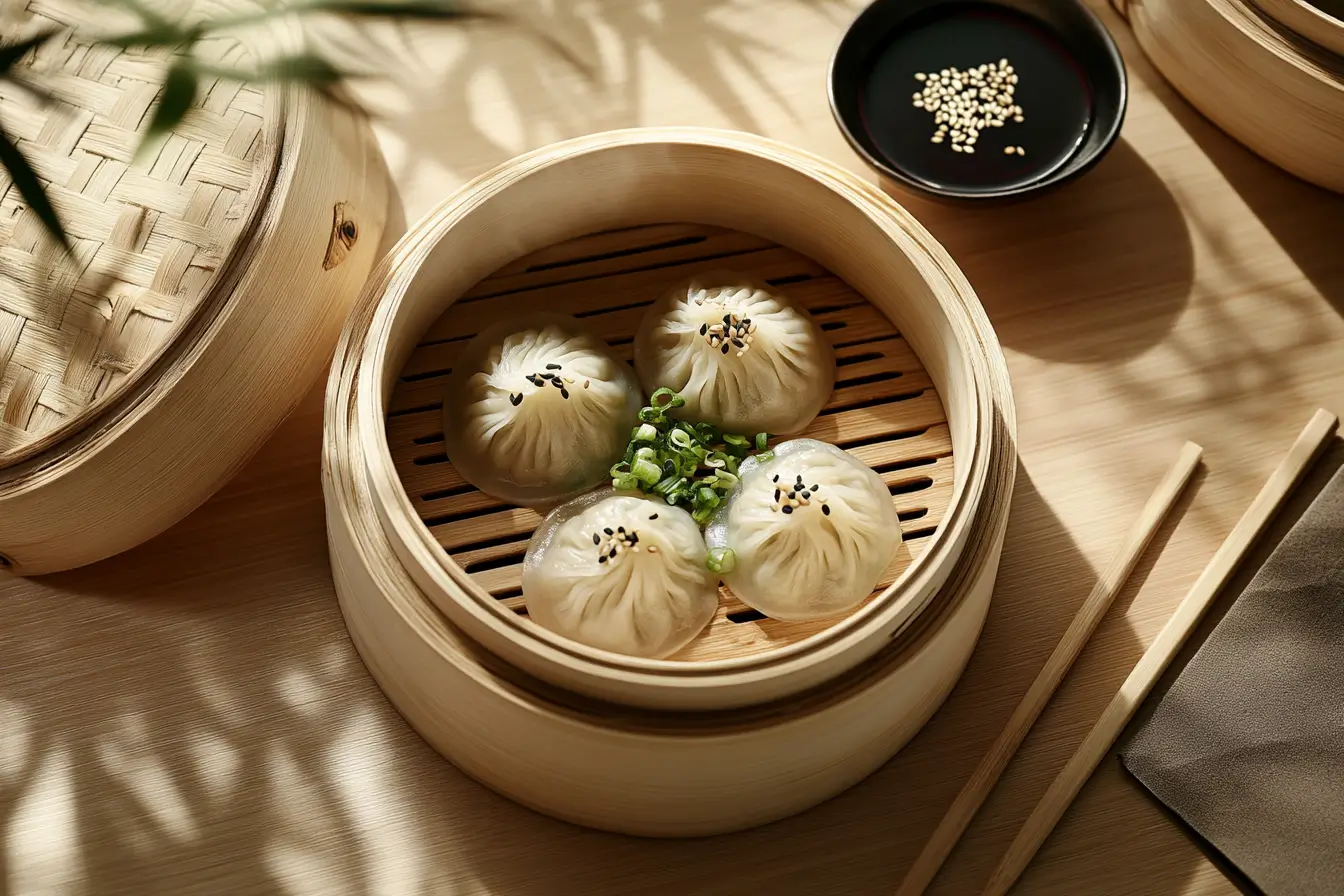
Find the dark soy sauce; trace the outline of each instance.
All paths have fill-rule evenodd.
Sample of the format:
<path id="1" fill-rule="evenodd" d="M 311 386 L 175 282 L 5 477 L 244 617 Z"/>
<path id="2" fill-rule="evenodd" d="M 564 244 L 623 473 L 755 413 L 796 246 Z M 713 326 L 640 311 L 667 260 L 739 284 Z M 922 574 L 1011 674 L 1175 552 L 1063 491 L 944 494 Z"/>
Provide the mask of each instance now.
<path id="1" fill-rule="evenodd" d="M 972 192 L 990 192 L 1024 186 L 1042 179 L 1064 165 L 1081 145 L 1092 118 L 1092 94 L 1087 78 L 1061 42 L 1034 19 L 1004 7 L 971 3 L 937 5 L 907 19 L 875 53 L 859 99 L 864 125 L 874 145 L 895 168 L 934 187 Z M 949 68 L 965 69 L 987 63 L 996 64 L 1005 57 L 1019 76 L 1013 101 L 1023 109 L 1023 123 L 1007 120 L 1003 127 L 981 129 L 973 155 L 952 151 L 950 136 L 937 145 L 929 141 L 937 129 L 932 112 L 912 106 L 912 96 L 925 86 L 913 76 Z M 1004 154 L 1007 146 L 1023 146 L 1025 156 Z"/>

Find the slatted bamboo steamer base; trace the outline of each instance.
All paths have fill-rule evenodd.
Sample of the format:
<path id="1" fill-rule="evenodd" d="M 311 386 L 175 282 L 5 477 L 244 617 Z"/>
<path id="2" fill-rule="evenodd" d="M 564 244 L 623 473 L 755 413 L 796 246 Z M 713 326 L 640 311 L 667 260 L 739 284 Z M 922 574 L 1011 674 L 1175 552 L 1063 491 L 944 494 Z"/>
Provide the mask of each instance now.
<path id="1" fill-rule="evenodd" d="M 522 558 L 542 513 L 493 499 L 465 483 L 444 454 L 442 440 L 444 385 L 456 356 L 476 331 L 504 317 L 550 308 L 577 315 L 625 361 L 631 361 L 634 332 L 647 307 L 669 285 L 711 265 L 722 265 L 773 284 L 812 312 L 836 352 L 838 373 L 835 391 L 815 423 L 802 435 L 843 445 L 882 475 L 903 524 L 904 540 L 873 594 L 881 594 L 920 555 L 943 518 L 954 490 L 952 446 L 942 405 L 921 363 L 890 321 L 846 283 L 798 253 L 751 234 L 700 225 L 659 224 L 588 235 L 533 253 L 481 281 L 429 328 L 407 362 L 393 391 L 386 426 L 395 467 L 418 515 L 450 557 L 482 588 L 513 611 L 527 614 L 521 586 Z M 772 620 L 742 604 L 725 587 L 716 616 L 700 636 L 670 660 L 690 662 L 751 655 L 800 642 L 830 626 L 836 619 L 796 622 Z"/>
<path id="2" fill-rule="evenodd" d="M 327 392 L 324 485 L 334 581 L 353 641 L 390 699 L 429 742 L 468 773 L 527 806 L 589 826 L 646 835 L 685 836 L 737 829 L 797 812 L 860 780 L 907 741 L 947 695 L 966 663 L 988 607 L 1004 533 L 1015 466 L 1013 406 L 999 345 L 968 283 L 926 231 L 876 189 L 830 163 L 752 135 L 691 129 L 654 129 L 593 135 L 522 156 L 475 181 L 417 225 L 372 275 L 339 346 Z M 896 584 L 854 614 L 800 640 L 732 651 L 728 657 L 643 661 L 585 650 L 530 624 L 459 565 L 421 516 L 426 493 L 393 457 L 400 421 L 413 416 L 435 368 L 413 366 L 437 320 L 472 333 L 465 296 L 490 276 L 524 278 L 539 259 L 574 260 L 577 237 L 600 243 L 661 232 L 763 253 L 850 288 L 890 322 L 871 336 L 897 331 L 923 365 L 930 393 L 941 397 L 953 464 L 951 491 L 933 534 L 911 540 L 912 557 Z M 432 458 L 434 430 L 427 425 L 421 448 Z M 537 520 L 520 518 L 517 541 Z M 597 309 L 613 307 L 598 293 Z"/>
<path id="3" fill-rule="evenodd" d="M 1344 59 L 1321 44 L 1344 40 L 1344 34 L 1330 26 L 1331 17 L 1321 15 L 1313 27 L 1288 13 L 1294 24 L 1272 18 L 1295 5 L 1290 2 L 1268 2 L 1259 7 L 1251 0 L 1113 0 L 1125 13 L 1141 47 L 1161 73 L 1193 105 L 1222 129 L 1265 159 L 1306 180 L 1336 192 L 1344 192 Z M 1310 28 L 1310 35 L 1293 32 L 1294 26 Z"/>
<path id="4" fill-rule="evenodd" d="M 194 108 L 180 127 L 141 160 L 133 159 L 139 132 L 161 88 L 168 55 L 94 47 L 66 35 L 23 63 L 56 97 L 44 108 L 11 84 L 0 84 L 0 119 L 39 173 L 72 238 L 74 264 L 62 261 L 12 184 L 0 181 L 0 567 L 22 574 L 43 573 L 93 562 L 143 542 L 190 512 L 227 480 L 294 406 L 327 361 L 347 311 L 373 262 L 386 214 L 388 180 L 370 130 L 350 113 L 306 91 L 202 80 Z M 201 41 L 194 52 L 219 66 L 245 68 L 266 51 L 298 47 L 299 35 L 287 24 L 246 35 Z M 58 1 L 33 4 L 29 28 L 90 22 L 109 8 Z"/>

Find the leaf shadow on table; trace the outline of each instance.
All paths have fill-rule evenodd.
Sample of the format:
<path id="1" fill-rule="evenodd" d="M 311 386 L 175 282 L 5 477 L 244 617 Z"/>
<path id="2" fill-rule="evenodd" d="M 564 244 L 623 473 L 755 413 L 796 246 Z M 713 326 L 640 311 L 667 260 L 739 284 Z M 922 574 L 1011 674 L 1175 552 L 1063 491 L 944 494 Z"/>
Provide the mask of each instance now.
<path id="1" fill-rule="evenodd" d="M 317 870 L 341 893 L 369 890 L 357 819 L 337 779 L 343 750 L 369 748 L 351 740 L 380 698 L 372 687 L 338 692 L 335 684 L 362 675 L 326 587 L 313 588 L 326 559 L 317 468 L 320 406 L 316 392 L 263 450 L 265 466 L 254 464 L 230 485 L 202 511 L 143 547 L 91 567 L 38 580 L 44 588 L 0 608 L 0 652 L 6 657 L 0 699 L 23 745 L 4 759 L 20 773 L 0 777 L 0 815 L 15 866 L 4 870 L 27 891 L 46 881 L 91 894 L 203 892 L 282 893 L 284 878 L 304 869 Z M 292 488 L 293 477 L 301 477 L 308 486 Z M 228 505 L 251 508 L 231 516 Z M 257 493 L 275 496 L 258 506 Z"/>
<path id="2" fill-rule="evenodd" d="M 363 93 L 367 104 L 384 111 L 378 128 L 395 147 L 393 169 L 398 183 L 415 183 L 420 165 L 472 176 L 520 152 L 559 140 L 676 117 L 664 109 L 647 109 L 651 96 L 674 85 L 694 96 L 697 110 L 706 104 L 732 128 L 761 132 L 760 103 L 768 103 L 772 111 L 796 120 L 792 99 L 780 90 L 768 72 L 792 51 L 770 40 L 753 8 L 779 7 L 806 8 L 823 26 L 853 14 L 848 0 L 666 0 L 555 3 L 548 0 L 516 0 L 506 6 L 513 20 L 465 30 L 457 42 L 447 42 L 442 34 L 380 32 L 377 43 L 397 59 L 388 88 Z M 701 113 L 684 124 L 704 124 Z"/>
<path id="3" fill-rule="evenodd" d="M 1339 252 L 1341 223 L 1344 219 L 1344 197 L 1299 179 L 1258 156 L 1218 128 L 1173 89 L 1139 51 L 1125 55 L 1131 67 L 1140 72 L 1156 96 L 1218 170 L 1318 292 L 1344 317 L 1344 253 Z M 1213 248 L 1224 261 L 1236 261 L 1233 249 L 1215 241 Z M 1273 294 L 1272 299 L 1284 301 L 1282 294 Z"/>
<path id="4" fill-rule="evenodd" d="M 1195 266 L 1191 241 L 1182 212 L 1164 183 L 1131 146 L 1121 138 L 1097 167 L 1075 182 L 1036 198 L 1008 205 L 947 205 L 891 187 L 891 192 L 932 232 L 961 266 L 995 325 L 1005 346 L 1047 360 L 1088 364 L 1120 361 L 1141 353 L 1164 339 L 1189 301 Z"/>

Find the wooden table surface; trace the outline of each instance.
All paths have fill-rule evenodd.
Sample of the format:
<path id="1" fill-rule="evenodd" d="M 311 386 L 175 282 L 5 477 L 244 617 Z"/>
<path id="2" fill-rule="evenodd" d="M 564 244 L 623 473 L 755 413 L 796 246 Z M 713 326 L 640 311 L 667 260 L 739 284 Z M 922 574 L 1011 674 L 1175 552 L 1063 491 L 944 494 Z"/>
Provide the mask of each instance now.
<path id="1" fill-rule="evenodd" d="M 1046 656 L 1184 439 L 1205 445 L 1207 466 L 1176 523 L 1167 526 L 940 876 L 933 893 L 974 893 L 1027 813 L 1317 405 L 1344 412 L 1344 200 L 1287 177 L 1224 137 L 1174 94 L 1141 56 L 1118 16 L 1095 1 L 1130 65 L 1132 100 L 1121 140 L 1101 165 L 1076 184 L 1038 201 L 1000 209 L 949 209 L 902 197 L 965 269 L 995 323 L 1009 360 L 1019 407 L 1021 467 L 994 606 L 967 673 L 941 711 L 905 750 L 870 779 L 820 808 L 761 830 L 694 842 L 646 842 L 582 830 L 532 814 L 477 786 L 428 749 L 380 695 L 347 638 L 328 577 L 318 473 L 320 406 L 318 389 L 234 483 L 181 525 L 142 548 L 90 568 L 33 581 L 0 581 L 0 893 L 779 894 L 888 894 Z M 759 131 L 863 169 L 830 121 L 823 78 L 830 51 L 860 0 L 516 0 L 523 19 L 595 64 L 590 81 L 509 29 L 412 33 L 403 92 L 371 87 L 392 112 L 378 127 L 412 221 L 466 180 L 515 153 L 561 138 L 621 126 L 692 123 Z M 1018 892 L 1049 894 L 1223 894 L 1233 886 L 1110 760 L 1094 776 L 1021 882 Z"/>

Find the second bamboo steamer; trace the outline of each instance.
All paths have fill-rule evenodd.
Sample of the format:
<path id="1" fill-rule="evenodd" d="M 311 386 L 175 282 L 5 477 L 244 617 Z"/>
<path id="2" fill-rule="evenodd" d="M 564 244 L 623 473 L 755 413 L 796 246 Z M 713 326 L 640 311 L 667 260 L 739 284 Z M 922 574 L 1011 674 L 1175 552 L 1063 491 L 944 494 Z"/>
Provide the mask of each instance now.
<path id="1" fill-rule="evenodd" d="M 830 163 L 749 135 L 688 129 L 658 129 L 598 135 L 539 150 L 480 178 L 417 225 L 376 271 L 344 336 L 328 387 L 324 481 L 334 577 L 351 634 L 375 677 L 412 724 L 445 755 L 490 786 L 542 811 L 597 827 L 656 835 L 704 834 L 759 823 L 811 805 L 866 775 L 907 741 L 946 696 L 966 663 L 985 616 L 1001 547 L 1015 465 L 1013 410 L 1002 355 L 971 289 L 940 247 L 891 200 Z M 647 661 L 583 649 L 521 619 L 456 564 L 421 520 L 391 454 L 386 416 L 407 360 L 433 321 L 486 276 L 521 257 L 583 234 L 662 222 L 689 222 L 757 235 L 812 259 L 853 287 L 886 316 L 915 351 L 943 402 L 956 467 L 938 530 L 895 581 L 850 618 L 778 648 L 701 661 Z"/>
<path id="2" fill-rule="evenodd" d="M 1303 179 L 1335 192 L 1344 192 L 1344 58 L 1325 47 L 1344 46 L 1344 32 L 1333 17 L 1312 15 L 1307 6 L 1292 0 L 1214 0 L 1112 0 L 1126 16 L 1141 48 L 1164 77 L 1195 107 L 1227 133 L 1270 162 Z M 1293 27 L 1304 28 L 1305 34 L 1294 32 Z"/>

